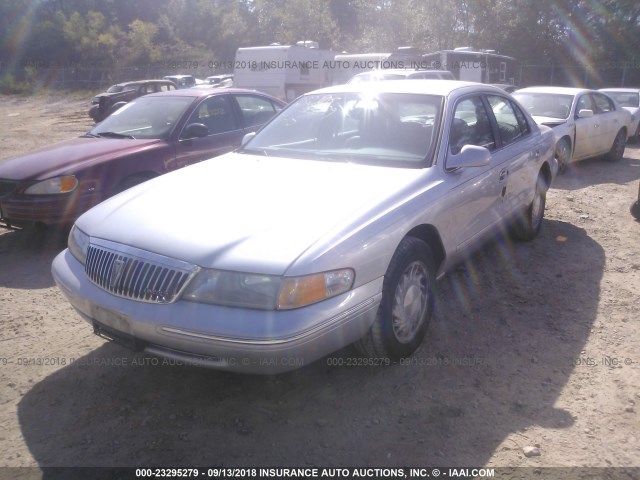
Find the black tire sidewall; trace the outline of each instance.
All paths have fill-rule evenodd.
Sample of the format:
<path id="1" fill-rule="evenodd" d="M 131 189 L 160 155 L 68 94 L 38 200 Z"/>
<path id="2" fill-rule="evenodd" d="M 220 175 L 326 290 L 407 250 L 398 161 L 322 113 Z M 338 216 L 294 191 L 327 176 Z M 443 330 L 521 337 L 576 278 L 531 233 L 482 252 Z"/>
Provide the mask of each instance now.
<path id="1" fill-rule="evenodd" d="M 523 209 L 521 214 L 516 218 L 512 226 L 512 233 L 517 240 L 529 241 L 535 238 L 539 232 L 544 219 L 544 210 L 546 206 L 546 195 L 547 187 L 545 181 L 539 175 L 536 185 L 535 197 L 529 205 Z M 533 206 L 538 196 L 540 197 L 540 201 L 541 217 L 538 223 L 534 225 L 533 210 Z"/>
<path id="2" fill-rule="evenodd" d="M 617 162 L 621 160 L 624 156 L 624 152 L 626 147 L 626 133 L 621 129 L 616 136 L 614 142 L 610 151 L 605 157 L 608 162 Z M 621 153 L 618 153 L 618 144 L 621 143 L 624 145 L 621 150 Z"/>
<path id="3" fill-rule="evenodd" d="M 556 152 L 558 163 L 558 173 L 563 173 L 567 168 L 570 161 L 571 153 L 571 148 L 566 139 L 562 139 L 558 144 L 556 148 Z M 558 153 L 561 149 L 564 149 L 566 156 L 562 162 L 560 159 Z"/>
<path id="4" fill-rule="evenodd" d="M 640 199 L 632 204 L 630 208 L 630 212 L 635 219 L 640 221 Z"/>
<path id="5" fill-rule="evenodd" d="M 383 293 L 379 310 L 379 316 L 381 339 L 390 357 L 394 359 L 399 359 L 408 357 L 419 347 L 426 333 L 433 310 L 435 290 L 435 268 L 431 250 L 427 244 L 416 238 L 408 237 L 403 240 L 394 254 L 384 278 Z M 422 262 L 428 274 L 428 283 L 427 287 L 428 295 L 427 304 L 422 321 L 412 340 L 406 343 L 399 342 L 393 330 L 392 311 L 397 287 L 400 279 L 409 265 L 416 261 Z"/>

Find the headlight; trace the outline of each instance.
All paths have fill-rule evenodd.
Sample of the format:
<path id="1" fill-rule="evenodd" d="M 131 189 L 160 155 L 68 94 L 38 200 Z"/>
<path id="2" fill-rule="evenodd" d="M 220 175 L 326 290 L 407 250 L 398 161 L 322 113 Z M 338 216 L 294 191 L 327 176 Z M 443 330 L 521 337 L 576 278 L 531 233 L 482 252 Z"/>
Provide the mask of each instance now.
<path id="1" fill-rule="evenodd" d="M 90 241 L 90 237 L 74 225 L 72 228 L 68 238 L 68 246 L 69 250 L 72 254 L 78 261 L 84 265 L 86 262 L 86 258 L 89 245 Z"/>
<path id="2" fill-rule="evenodd" d="M 60 194 L 72 192 L 78 186 L 78 180 L 73 176 L 63 176 L 42 181 L 31 186 L 25 190 L 25 194 L 36 195 L 41 195 Z"/>
<path id="3" fill-rule="evenodd" d="M 318 274 L 300 277 L 296 277 L 284 278 L 278 299 L 277 309 L 288 309 L 297 308 L 312 304 L 346 292 L 352 288 L 355 274 L 353 270 L 349 269 L 344 269 Z"/>
<path id="4" fill-rule="evenodd" d="M 191 282 L 183 294 L 183 299 L 199 302 L 239 307 L 262 309 L 274 309 L 277 296 L 281 281 L 281 277 L 267 275 L 251 274 L 213 270 L 203 270 Z"/>
<path id="5" fill-rule="evenodd" d="M 352 269 L 345 269 L 335 271 L 299 277 L 288 277 L 209 270 L 202 270 L 188 286 L 183 294 L 183 299 L 192 301 L 237 307 L 261 309 L 291 309 L 306 306 L 332 297 L 343 293 L 351 289 L 355 275 Z"/>

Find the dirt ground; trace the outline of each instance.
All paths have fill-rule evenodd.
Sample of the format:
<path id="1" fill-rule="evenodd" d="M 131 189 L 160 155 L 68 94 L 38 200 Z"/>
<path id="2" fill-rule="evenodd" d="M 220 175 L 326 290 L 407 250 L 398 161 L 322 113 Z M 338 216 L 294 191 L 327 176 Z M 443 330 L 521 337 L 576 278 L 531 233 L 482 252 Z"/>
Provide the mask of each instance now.
<path id="1" fill-rule="evenodd" d="M 597 160 L 583 161 L 558 178 L 548 194 L 546 216 L 540 236 L 531 243 L 492 243 L 441 281 L 441 297 L 426 340 L 408 364 L 385 367 L 346 366 L 357 355 L 349 348 L 291 373 L 275 376 L 244 376 L 185 366 L 163 365 L 161 360 L 136 354 L 94 336 L 90 327 L 75 313 L 55 286 L 50 273 L 51 260 L 66 244 L 61 235 L 0 229 L 0 467 L 96 466 L 353 467 L 375 466 L 528 467 L 540 478 L 541 467 L 640 467 L 640 224 L 629 215 L 629 206 L 637 197 L 640 178 L 640 147 L 629 145 L 622 161 L 614 165 Z M 32 97 L 0 96 L 0 160 L 80 134 L 92 127 L 88 114 L 90 92 L 75 95 L 45 94 Z M 614 473 L 611 478 L 638 478 L 639 470 Z"/>

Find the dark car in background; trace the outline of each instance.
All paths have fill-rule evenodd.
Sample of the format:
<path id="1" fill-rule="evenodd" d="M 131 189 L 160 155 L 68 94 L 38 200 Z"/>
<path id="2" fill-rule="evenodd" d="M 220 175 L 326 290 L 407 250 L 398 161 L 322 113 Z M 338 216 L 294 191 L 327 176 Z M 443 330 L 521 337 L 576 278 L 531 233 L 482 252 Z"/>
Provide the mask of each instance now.
<path id="1" fill-rule="evenodd" d="M 246 133 L 255 131 L 286 105 L 276 98 L 255 91 L 236 89 L 193 90 L 189 89 L 146 95 L 127 103 L 83 136 L 0 162 L 0 221 L 7 225 L 42 224 L 46 225 L 69 224 L 82 213 L 105 199 L 134 185 L 173 170 L 237 149 Z"/>
<path id="2" fill-rule="evenodd" d="M 97 123 L 101 121 L 116 110 L 130 101 L 141 96 L 154 93 L 176 90 L 176 84 L 169 80 L 141 80 L 116 84 L 112 86 L 104 93 L 95 96 L 92 100 L 92 105 L 89 111 L 89 116 Z"/>
<path id="3" fill-rule="evenodd" d="M 196 78 L 191 75 L 170 75 L 168 76 L 164 76 L 163 79 L 171 81 L 176 85 L 178 89 L 182 89 L 194 87 L 197 83 Z"/>

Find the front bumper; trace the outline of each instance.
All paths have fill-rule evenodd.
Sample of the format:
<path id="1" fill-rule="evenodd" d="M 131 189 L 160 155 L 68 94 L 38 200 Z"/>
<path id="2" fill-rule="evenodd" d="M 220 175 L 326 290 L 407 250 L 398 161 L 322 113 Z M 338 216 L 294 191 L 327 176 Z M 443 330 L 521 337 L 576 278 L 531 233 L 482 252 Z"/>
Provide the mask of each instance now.
<path id="1" fill-rule="evenodd" d="M 53 277 L 74 308 L 94 327 L 94 332 L 134 349 L 183 363 L 244 373 L 275 374 L 299 368 L 346 346 L 363 336 L 374 321 L 381 297 L 382 277 L 344 294 L 304 308 L 287 311 L 268 311 L 234 308 L 183 301 L 167 304 L 148 304 L 117 297 L 94 285 L 86 278 L 83 266 L 66 249 L 56 257 L 52 266 Z"/>
<path id="2" fill-rule="evenodd" d="M 47 225 L 70 225 L 83 213 L 103 200 L 93 193 L 86 193 L 74 192 L 70 194 L 50 195 L 32 195 L 28 196 L 8 195 L 0 199 L 0 221 L 17 226 L 29 225 L 39 223 Z"/>

